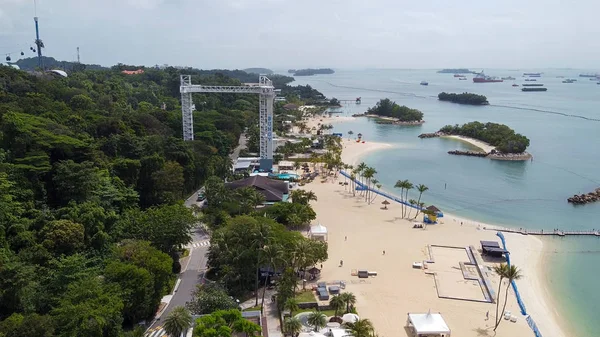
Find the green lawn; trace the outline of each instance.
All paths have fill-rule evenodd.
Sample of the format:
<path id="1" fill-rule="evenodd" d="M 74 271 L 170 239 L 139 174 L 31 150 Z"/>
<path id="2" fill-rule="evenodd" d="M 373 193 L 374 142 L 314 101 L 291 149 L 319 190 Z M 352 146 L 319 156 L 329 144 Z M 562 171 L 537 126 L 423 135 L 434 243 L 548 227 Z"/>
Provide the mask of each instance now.
<path id="1" fill-rule="evenodd" d="M 260 311 L 261 309 L 261 305 L 259 305 L 257 306 L 252 307 L 242 310 L 245 311 Z"/>
<path id="2" fill-rule="evenodd" d="M 322 311 L 319 311 L 329 317 L 335 315 L 335 310 L 326 310 Z M 296 312 L 295 310 L 294 315 L 295 315 L 299 313 L 306 312 L 311 312 L 315 310 L 316 309 L 302 309 Z M 338 312 L 341 314 L 342 312 L 343 311 Z"/>
<path id="3" fill-rule="evenodd" d="M 301 303 L 306 302 L 316 302 L 316 298 L 313 292 L 309 290 L 308 290 L 298 293 L 295 297 L 297 301 Z"/>

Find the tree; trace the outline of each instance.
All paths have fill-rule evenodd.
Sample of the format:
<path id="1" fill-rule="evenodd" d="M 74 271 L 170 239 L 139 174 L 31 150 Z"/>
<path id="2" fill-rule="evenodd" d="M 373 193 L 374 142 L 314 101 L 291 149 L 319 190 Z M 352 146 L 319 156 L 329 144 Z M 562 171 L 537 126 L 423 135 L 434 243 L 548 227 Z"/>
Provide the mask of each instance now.
<path id="1" fill-rule="evenodd" d="M 322 328 L 326 326 L 327 322 L 326 316 L 322 313 L 318 311 L 313 311 L 308 315 L 307 319 L 307 323 L 312 326 L 314 327 L 314 331 L 317 332 Z"/>
<path id="2" fill-rule="evenodd" d="M 344 292 L 339 295 L 345 304 L 346 306 L 346 312 L 350 312 L 351 311 L 351 307 L 355 305 L 356 303 L 356 296 L 352 293 L 348 292 Z"/>
<path id="3" fill-rule="evenodd" d="M 375 335 L 373 326 L 372 322 L 368 319 L 360 319 L 353 323 L 348 322 L 344 324 L 346 328 L 346 330 L 351 336 L 356 337 L 372 337 Z"/>
<path id="4" fill-rule="evenodd" d="M 283 326 L 283 330 L 285 334 L 288 334 L 292 336 L 290 337 L 297 337 L 302 331 L 302 324 L 298 318 L 294 317 L 289 317 L 285 319 Z"/>
<path id="5" fill-rule="evenodd" d="M 370 204 L 370 190 L 371 180 L 377 172 L 374 168 L 370 167 L 366 167 L 363 172 L 363 175 L 366 180 L 367 184 L 367 190 L 365 194 L 365 201 L 369 201 Z"/>
<path id="6" fill-rule="evenodd" d="M 124 307 L 123 310 L 123 315 L 126 321 L 131 324 L 135 324 L 144 319 L 151 316 L 154 312 L 156 302 L 154 298 L 163 295 L 159 293 L 155 297 L 154 280 L 151 273 L 146 269 L 118 261 L 112 261 L 105 267 L 104 275 L 107 281 L 119 284 Z"/>
<path id="7" fill-rule="evenodd" d="M 174 161 L 167 161 L 161 170 L 152 173 L 152 179 L 160 202 L 169 204 L 181 199 L 185 180 L 183 167 L 178 163 Z"/>
<path id="8" fill-rule="evenodd" d="M 262 255 L 262 261 L 267 264 L 267 267 L 275 272 L 277 269 L 285 264 L 285 262 L 282 256 L 282 250 L 280 246 L 276 244 L 270 245 L 265 245 L 261 251 Z M 264 305 L 265 295 L 267 287 L 267 283 L 270 278 L 268 274 L 265 277 L 263 288 L 261 304 L 261 314 L 264 310 Z"/>
<path id="9" fill-rule="evenodd" d="M 348 132 L 348 138 L 350 141 L 351 136 L 355 133 L 351 130 L 349 131 Z"/>
<path id="10" fill-rule="evenodd" d="M 495 321 L 496 323 L 499 319 L 499 311 L 500 299 L 502 282 L 507 274 L 508 272 L 508 265 L 503 263 L 502 264 L 494 266 L 493 269 L 495 273 L 499 276 L 498 289 L 496 296 L 496 310 Z"/>
<path id="11" fill-rule="evenodd" d="M 28 337 L 32 336 L 47 337 L 54 337 L 54 323 L 51 316 L 47 315 L 40 315 L 35 313 L 22 315 L 24 314 L 14 313 L 4 320 L 0 322 L 0 336 L 11 337 Z"/>
<path id="12" fill-rule="evenodd" d="M 338 295 L 331 297 L 329 304 L 330 307 L 335 310 L 335 312 L 334 316 L 337 317 L 339 316 L 339 310 L 345 307 L 346 305 L 343 298 Z"/>
<path id="13" fill-rule="evenodd" d="M 260 332 L 261 330 L 260 326 L 243 318 L 239 310 L 231 309 L 233 310 L 222 310 L 216 311 L 210 314 L 197 319 L 193 334 L 196 337 L 232 337 L 234 332 L 240 332 L 244 333 L 248 336 L 253 336 Z"/>
<path id="14" fill-rule="evenodd" d="M 186 303 L 186 307 L 195 315 L 200 315 L 209 314 L 215 311 L 222 310 L 237 309 L 238 305 L 218 283 L 207 283 L 205 284 L 200 284 L 196 285 L 196 289 L 192 292 L 192 300 Z"/>
<path id="15" fill-rule="evenodd" d="M 404 190 L 409 183 L 409 181 L 407 180 L 399 180 L 395 183 L 394 188 L 400 188 L 401 190 L 400 196 L 401 204 L 401 209 L 402 217 L 404 217 L 404 207 L 405 209 L 404 200 L 404 193 L 403 195 Z"/>
<path id="16" fill-rule="evenodd" d="M 503 273 L 502 277 L 508 281 L 507 286 L 505 291 L 505 295 L 503 307 L 501 312 L 504 314 L 508 299 L 509 288 L 513 281 L 521 279 L 523 276 L 520 269 L 514 265 L 510 265 L 505 267 L 499 267 L 497 271 L 495 266 L 494 271 L 498 273 L 499 272 Z M 502 314 L 499 318 L 497 312 L 496 317 L 496 321 L 494 330 L 495 332 L 502 321 Z"/>
<path id="17" fill-rule="evenodd" d="M 411 183 L 407 181 L 406 182 L 404 186 L 405 194 L 405 196 L 403 200 L 406 202 L 408 199 L 408 194 L 409 190 L 413 189 L 414 187 L 415 186 Z M 403 214 L 403 218 L 405 216 L 404 212 Z M 408 207 L 407 208 L 408 210 Z"/>
<path id="18" fill-rule="evenodd" d="M 408 202 L 410 205 L 410 207 L 407 216 L 410 220 L 410 214 L 412 210 L 412 208 L 416 208 L 418 205 L 418 204 L 417 200 L 411 199 L 409 199 Z M 418 212 L 418 209 L 417 210 Z M 416 216 L 415 217 L 416 219 Z"/>
<path id="19" fill-rule="evenodd" d="M 293 190 L 290 194 L 293 203 L 296 203 L 304 205 L 308 205 L 310 201 L 317 201 L 317 197 L 315 193 L 313 191 L 297 190 Z"/>
<path id="20" fill-rule="evenodd" d="M 426 186 L 422 184 L 418 184 L 420 185 L 417 185 L 417 190 L 419 191 L 419 195 L 418 199 L 416 203 L 417 207 L 417 211 L 415 216 L 414 219 L 416 219 L 418 215 L 421 208 L 421 200 L 422 194 L 428 190 L 429 188 Z"/>
<path id="21" fill-rule="evenodd" d="M 80 336 L 101 337 L 118 337 L 121 332 L 123 303 L 120 298 L 117 288 L 105 283 L 99 277 L 88 277 L 88 278 L 75 282 L 69 286 L 67 291 L 61 300 L 59 305 L 50 312 L 53 317 L 56 324 L 56 337 L 62 337 Z"/>
<path id="22" fill-rule="evenodd" d="M 165 319 L 163 326 L 166 334 L 170 337 L 180 337 L 191 327 L 192 323 L 192 317 L 189 311 L 185 307 L 179 306 L 173 309 L 168 315 Z"/>
<path id="23" fill-rule="evenodd" d="M 46 248 L 59 254 L 71 254 L 82 248 L 84 245 L 84 227 L 80 224 L 67 220 L 55 220 L 48 224 L 44 231 L 44 239 L 43 243 Z"/>
<path id="24" fill-rule="evenodd" d="M 294 297 L 290 297 L 285 301 L 284 308 L 288 310 L 289 310 L 291 318 L 292 316 L 293 318 L 293 312 L 299 310 L 298 300 Z"/>

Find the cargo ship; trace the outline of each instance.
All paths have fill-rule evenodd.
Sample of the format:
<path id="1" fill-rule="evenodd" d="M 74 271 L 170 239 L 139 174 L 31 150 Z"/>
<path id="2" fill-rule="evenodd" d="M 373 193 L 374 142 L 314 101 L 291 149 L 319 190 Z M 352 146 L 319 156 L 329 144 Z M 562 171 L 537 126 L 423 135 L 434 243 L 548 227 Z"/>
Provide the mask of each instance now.
<path id="1" fill-rule="evenodd" d="M 545 84 L 538 83 L 534 83 L 532 84 L 523 84 L 524 87 L 540 87 L 544 85 Z"/>
<path id="2" fill-rule="evenodd" d="M 600 74 L 597 74 L 587 73 L 585 74 L 580 74 L 579 77 L 596 77 L 600 76 Z"/>
<path id="3" fill-rule="evenodd" d="M 493 77 L 487 76 L 482 72 L 478 74 L 473 78 L 473 82 L 476 83 L 486 83 L 503 82 L 503 80 L 496 77 Z"/>
<path id="4" fill-rule="evenodd" d="M 541 73 L 523 73 L 523 76 L 540 77 L 541 75 Z"/>
<path id="5" fill-rule="evenodd" d="M 525 87 L 521 89 L 524 92 L 545 91 L 549 90 L 548 89 L 544 87 Z"/>
<path id="6" fill-rule="evenodd" d="M 515 80 L 517 79 L 511 76 L 508 77 L 502 77 L 502 80 Z"/>
<path id="7" fill-rule="evenodd" d="M 465 75 L 459 74 L 454 74 L 454 77 L 465 77 Z"/>

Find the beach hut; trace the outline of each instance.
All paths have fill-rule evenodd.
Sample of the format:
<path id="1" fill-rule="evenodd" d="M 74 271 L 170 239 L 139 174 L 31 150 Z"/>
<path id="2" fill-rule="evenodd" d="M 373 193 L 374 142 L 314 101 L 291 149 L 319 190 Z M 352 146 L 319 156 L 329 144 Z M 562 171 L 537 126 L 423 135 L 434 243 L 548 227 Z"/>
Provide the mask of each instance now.
<path id="1" fill-rule="evenodd" d="M 313 239 L 325 241 L 327 240 L 328 234 L 327 228 L 321 224 L 319 224 L 311 226 L 309 233 L 310 238 Z"/>
<path id="2" fill-rule="evenodd" d="M 447 337 L 451 336 L 451 331 L 440 313 L 432 313 L 430 311 L 427 313 L 408 313 L 407 324 L 407 328 L 412 332 L 412 336 L 418 337 L 419 336 L 430 336 Z"/>
<path id="3" fill-rule="evenodd" d="M 441 216 L 441 212 L 436 206 L 432 205 L 426 208 L 426 209 L 431 214 L 424 214 L 424 222 L 427 223 L 433 224 L 437 223 L 437 218 Z"/>
<path id="4" fill-rule="evenodd" d="M 347 313 L 342 316 L 343 323 L 353 323 L 357 322 L 360 318 L 357 314 L 351 313 Z"/>

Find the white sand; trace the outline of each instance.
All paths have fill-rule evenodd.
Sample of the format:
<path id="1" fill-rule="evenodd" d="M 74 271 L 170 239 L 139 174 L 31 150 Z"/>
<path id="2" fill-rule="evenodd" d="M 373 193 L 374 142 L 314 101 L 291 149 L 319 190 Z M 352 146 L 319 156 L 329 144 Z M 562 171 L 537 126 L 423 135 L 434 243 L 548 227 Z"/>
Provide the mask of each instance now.
<path id="1" fill-rule="evenodd" d="M 446 138 L 451 138 L 463 141 L 468 143 L 474 146 L 479 148 L 485 152 L 488 153 L 495 149 L 496 148 L 487 143 L 479 140 L 467 137 L 456 135 L 450 135 L 446 136 L 442 136 Z"/>
<path id="2" fill-rule="evenodd" d="M 345 180 L 342 175 L 322 184 L 318 179 L 303 187 L 316 193 L 318 200 L 312 204 L 317 214 L 316 221 L 328 227 L 329 260 L 324 263 L 320 281 L 344 280 L 347 284 L 346 290 L 355 294 L 357 298 L 357 309 L 361 317 L 372 320 L 380 337 L 408 336 L 404 327 L 407 312 L 441 312 L 452 331 L 452 336 L 475 337 L 495 336 L 492 330 L 496 304 L 438 298 L 433 276 L 411 266 L 413 262 L 427 260 L 429 256 L 427 245 L 444 245 L 462 247 L 473 245 L 478 248 L 480 240 L 500 241 L 494 231 L 478 230 L 476 222 L 445 216 L 444 223 L 429 226 L 425 229 L 412 229 L 413 220 L 400 219 L 400 205 L 394 202 L 385 210 L 381 210 L 383 198 L 379 195 L 370 206 L 361 195 L 353 196 L 349 188 L 337 183 Z M 547 293 L 541 284 L 539 267 L 542 248 L 541 241 L 531 236 L 506 235 L 507 242 L 514 264 L 522 268 L 525 278 L 517 283 L 528 311 L 535 319 L 544 336 L 566 337 L 555 320 L 556 314 L 549 311 L 550 302 L 545 299 Z M 437 270 L 442 290 L 447 294 L 474 294 L 477 290 L 473 282 L 460 279 L 456 273 L 460 273 L 458 260 L 452 266 L 444 265 L 444 261 L 451 264 L 459 255 L 448 254 L 445 258 L 440 256 L 437 265 L 431 264 L 430 270 Z M 503 320 L 495 337 L 534 336 L 519 310 L 511 287 L 507 307 L 519 320 L 515 323 Z M 390 144 L 344 141 L 343 159 L 347 163 L 355 163 L 367 152 L 389 147 Z M 350 273 L 358 268 L 377 272 L 378 276 L 360 280 Z M 492 272 L 488 272 L 495 293 L 498 279 Z M 344 267 L 339 267 L 340 259 L 344 261 Z M 484 320 L 488 311 L 491 320 Z"/>

